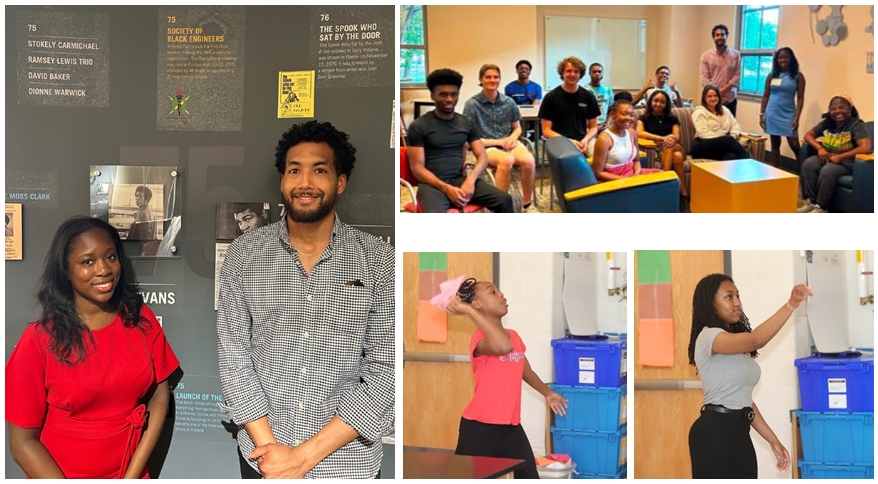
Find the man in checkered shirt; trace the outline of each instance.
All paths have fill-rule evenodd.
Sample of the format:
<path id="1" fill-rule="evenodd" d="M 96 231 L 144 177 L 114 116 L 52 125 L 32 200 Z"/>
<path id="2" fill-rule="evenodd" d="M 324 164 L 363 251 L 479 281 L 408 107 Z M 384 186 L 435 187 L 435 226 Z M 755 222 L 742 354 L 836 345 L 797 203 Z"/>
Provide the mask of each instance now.
<path id="1" fill-rule="evenodd" d="M 344 191 L 355 161 L 355 149 L 348 141 L 348 136 L 327 123 L 310 122 L 292 127 L 279 141 L 275 158 L 285 210 L 284 220 L 241 235 L 229 247 L 221 270 L 217 324 L 219 370 L 225 402 L 218 406 L 239 426 L 238 441 L 242 457 L 242 478 L 370 478 L 378 476 L 382 455 L 381 437 L 392 430 L 394 402 L 394 259 L 392 246 L 377 238 L 341 223 L 334 210 L 337 195 Z"/>

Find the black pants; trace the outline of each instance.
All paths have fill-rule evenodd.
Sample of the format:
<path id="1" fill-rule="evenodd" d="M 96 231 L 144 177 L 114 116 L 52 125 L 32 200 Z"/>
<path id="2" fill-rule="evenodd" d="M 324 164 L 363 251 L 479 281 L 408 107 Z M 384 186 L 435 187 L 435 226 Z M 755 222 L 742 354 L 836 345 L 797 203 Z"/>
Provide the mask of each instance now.
<path id="1" fill-rule="evenodd" d="M 691 154 L 693 159 L 699 159 L 718 160 L 722 161 L 729 160 L 747 159 L 751 156 L 736 139 L 729 135 L 708 139 L 696 139 L 693 145 Z"/>
<path id="2" fill-rule="evenodd" d="M 736 112 L 737 108 L 738 100 L 736 97 L 734 100 L 729 103 L 723 105 L 730 111 L 733 116 L 736 116 Z"/>
<path id="3" fill-rule="evenodd" d="M 496 213 L 513 213 L 513 198 L 507 193 L 479 179 L 476 180 L 474 193 L 470 203 L 481 205 Z M 444 193 L 426 184 L 419 184 L 418 189 L 418 199 L 422 206 L 422 211 L 426 213 L 443 213 L 454 206 Z M 455 187 L 460 187 L 466 180 L 465 176 L 446 182 Z"/>
<path id="4" fill-rule="evenodd" d="M 756 479 L 758 475 L 756 453 L 750 437 L 750 421 L 741 415 L 702 411 L 701 415 L 692 425 L 689 435 L 689 445 L 692 470 L 693 479 Z"/>
<path id="5" fill-rule="evenodd" d="M 837 186 L 838 179 L 843 176 L 852 174 L 854 163 L 848 160 L 838 164 L 828 163 L 821 163 L 817 156 L 810 156 L 802 163 L 800 181 L 803 198 L 819 205 L 828 212 Z"/>
<path id="6" fill-rule="evenodd" d="M 238 453 L 240 470 L 242 479 L 262 479 L 262 475 L 251 467 L 243 456 L 239 449 Z M 374 479 L 380 479 L 381 474 L 380 469 Z"/>
<path id="7" fill-rule="evenodd" d="M 539 479 L 532 448 L 521 425 L 507 425 L 487 424 L 476 421 L 461 418 L 459 430 L 459 438 L 455 454 L 460 455 L 492 457 L 521 459 L 525 460 L 525 468 L 514 471 L 514 479 Z"/>

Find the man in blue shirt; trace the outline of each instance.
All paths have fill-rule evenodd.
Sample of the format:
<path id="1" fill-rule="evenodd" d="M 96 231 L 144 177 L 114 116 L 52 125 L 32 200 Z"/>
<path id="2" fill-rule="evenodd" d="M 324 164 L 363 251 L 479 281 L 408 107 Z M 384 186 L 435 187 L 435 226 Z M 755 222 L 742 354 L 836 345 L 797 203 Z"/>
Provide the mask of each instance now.
<path id="1" fill-rule="evenodd" d="M 542 97 L 542 89 L 540 85 L 528 79 L 532 69 L 531 63 L 527 60 L 520 60 L 516 65 L 516 70 L 518 75 L 518 79 L 507 84 L 505 88 L 505 95 L 513 99 L 517 105 L 538 105 Z"/>
<path id="2" fill-rule="evenodd" d="M 609 106 L 613 102 L 614 96 L 613 90 L 608 86 L 601 84 L 603 77 L 603 66 L 599 63 L 594 63 L 589 66 L 590 83 L 584 86 L 586 90 L 590 91 L 595 97 L 598 103 L 601 114 L 598 118 L 598 124 L 605 124 Z"/>

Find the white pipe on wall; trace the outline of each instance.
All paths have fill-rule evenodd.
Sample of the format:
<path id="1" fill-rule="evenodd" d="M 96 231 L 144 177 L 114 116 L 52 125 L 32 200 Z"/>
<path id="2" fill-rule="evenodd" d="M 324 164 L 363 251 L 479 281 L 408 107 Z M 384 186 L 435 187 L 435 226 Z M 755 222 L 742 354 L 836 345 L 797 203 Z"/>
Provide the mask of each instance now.
<path id="1" fill-rule="evenodd" d="M 607 287 L 609 294 L 613 294 L 616 288 L 614 269 L 613 252 L 606 252 L 607 276 Z"/>
<path id="2" fill-rule="evenodd" d="M 865 259 L 865 251 L 861 250 L 856 250 L 857 280 L 858 297 L 861 299 L 868 297 L 868 286 Z"/>

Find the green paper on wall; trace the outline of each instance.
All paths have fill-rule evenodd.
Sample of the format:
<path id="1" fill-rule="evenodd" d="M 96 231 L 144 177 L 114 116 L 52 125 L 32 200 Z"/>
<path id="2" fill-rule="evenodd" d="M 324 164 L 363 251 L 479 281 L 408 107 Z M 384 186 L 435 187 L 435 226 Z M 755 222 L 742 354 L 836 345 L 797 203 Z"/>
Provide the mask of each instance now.
<path id="1" fill-rule="evenodd" d="M 671 282 L 670 258 L 669 251 L 662 250 L 656 251 L 645 250 L 647 251 L 637 251 L 638 284 L 669 283 Z"/>
<path id="2" fill-rule="evenodd" d="M 419 271 L 430 271 L 447 270 L 447 253 L 442 252 L 438 253 L 428 252 L 421 252 L 419 255 Z"/>

